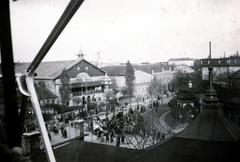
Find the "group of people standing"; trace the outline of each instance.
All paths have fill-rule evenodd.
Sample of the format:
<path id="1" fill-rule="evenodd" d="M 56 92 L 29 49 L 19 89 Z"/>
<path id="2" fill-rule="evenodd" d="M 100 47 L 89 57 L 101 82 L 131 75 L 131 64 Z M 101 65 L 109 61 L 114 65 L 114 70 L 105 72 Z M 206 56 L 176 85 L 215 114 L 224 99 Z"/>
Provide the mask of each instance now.
<path id="1" fill-rule="evenodd" d="M 62 138 L 67 138 L 67 132 L 66 127 L 65 129 L 62 125 L 61 127 L 61 130 Z"/>
<path id="2" fill-rule="evenodd" d="M 120 146 L 121 142 L 123 145 L 125 141 L 125 133 L 124 131 L 122 119 L 118 118 L 116 120 L 116 118 L 109 121 L 107 118 L 107 120 L 103 122 L 102 129 L 99 129 L 96 131 L 97 139 L 98 140 L 102 141 L 100 142 L 105 142 L 116 143 L 116 146 Z"/>

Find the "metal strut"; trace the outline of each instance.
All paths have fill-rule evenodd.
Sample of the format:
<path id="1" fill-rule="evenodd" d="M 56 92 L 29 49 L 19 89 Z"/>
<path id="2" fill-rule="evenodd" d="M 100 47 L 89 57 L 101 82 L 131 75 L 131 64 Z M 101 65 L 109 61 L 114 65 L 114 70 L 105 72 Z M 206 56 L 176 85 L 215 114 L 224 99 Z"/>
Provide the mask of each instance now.
<path id="1" fill-rule="evenodd" d="M 50 34 L 45 42 L 32 62 L 28 68 L 25 75 L 26 76 L 25 81 L 25 82 L 27 86 L 27 92 L 23 87 L 21 81 L 24 78 L 17 78 L 17 83 L 18 81 L 19 88 L 23 94 L 30 97 L 34 112 L 37 118 L 38 124 L 40 128 L 41 135 L 43 139 L 44 147 L 47 154 L 47 158 L 49 162 L 56 162 L 48 135 L 48 133 L 45 125 L 40 106 L 39 102 L 34 85 L 34 73 L 36 69 L 43 59 L 49 50 L 63 30 L 71 19 L 72 17 L 81 5 L 82 4 L 84 0 L 71 0 L 60 18 Z"/>

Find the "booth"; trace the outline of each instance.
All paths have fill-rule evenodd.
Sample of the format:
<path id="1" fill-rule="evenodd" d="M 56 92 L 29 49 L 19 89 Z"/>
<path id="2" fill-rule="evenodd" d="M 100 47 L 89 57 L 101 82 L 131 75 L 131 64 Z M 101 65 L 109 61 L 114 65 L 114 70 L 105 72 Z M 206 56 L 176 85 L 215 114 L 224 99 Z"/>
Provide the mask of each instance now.
<path id="1" fill-rule="evenodd" d="M 23 133 L 22 143 L 23 153 L 25 155 L 29 155 L 34 153 L 39 152 L 40 148 L 40 132 L 38 131 L 31 131 L 33 132 Z"/>
<path id="2" fill-rule="evenodd" d="M 80 128 L 80 137 L 83 137 L 83 141 L 84 139 L 84 122 L 86 122 L 82 119 L 78 119 L 78 120 L 71 121 L 73 122 L 73 127 L 76 128 Z"/>

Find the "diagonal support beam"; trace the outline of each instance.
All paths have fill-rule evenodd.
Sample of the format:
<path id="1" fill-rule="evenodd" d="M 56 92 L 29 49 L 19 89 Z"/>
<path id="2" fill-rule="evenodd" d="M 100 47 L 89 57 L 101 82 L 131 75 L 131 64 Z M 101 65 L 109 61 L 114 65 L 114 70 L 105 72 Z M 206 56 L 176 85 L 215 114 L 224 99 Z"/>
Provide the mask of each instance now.
<path id="1" fill-rule="evenodd" d="M 39 102 L 34 85 L 34 73 L 36 69 L 43 59 L 58 37 L 64 29 L 75 13 L 81 5 L 82 4 L 84 0 L 71 0 L 64 12 L 55 26 L 45 42 L 36 56 L 28 68 L 26 74 L 26 79 L 25 79 L 28 91 L 24 91 L 24 89 L 20 89 L 26 94 L 24 95 L 29 95 L 30 97 L 34 112 L 37 118 L 38 123 L 43 140 L 44 145 L 47 155 L 48 161 L 51 162 L 56 162 L 55 156 L 54 156 L 50 141 L 48 135 L 47 129 L 46 129 Z"/>

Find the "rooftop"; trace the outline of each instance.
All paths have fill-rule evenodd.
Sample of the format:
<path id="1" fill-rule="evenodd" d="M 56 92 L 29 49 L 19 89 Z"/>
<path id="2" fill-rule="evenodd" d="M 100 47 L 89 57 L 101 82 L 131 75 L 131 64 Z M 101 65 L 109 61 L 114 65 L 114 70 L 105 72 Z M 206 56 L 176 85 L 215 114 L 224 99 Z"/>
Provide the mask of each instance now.
<path id="1" fill-rule="evenodd" d="M 159 73 L 157 72 L 162 72 L 164 70 L 168 70 L 173 69 L 173 66 L 172 65 L 168 65 L 160 63 L 156 63 L 152 64 L 144 64 L 138 65 L 134 64 L 133 66 L 136 70 L 140 70 L 147 73 L 152 74 L 152 72 Z M 102 67 L 103 70 L 107 72 L 110 76 L 125 76 L 126 68 L 125 64 L 120 66 L 108 66 Z"/>
<path id="2" fill-rule="evenodd" d="M 36 78 L 47 79 L 54 79 L 58 78 L 61 74 L 63 70 L 64 69 L 68 70 L 79 63 L 84 62 L 88 63 L 97 68 L 105 73 L 103 70 L 97 67 L 86 60 L 84 59 L 77 59 L 77 60 L 59 61 L 55 61 L 41 62 L 37 69 L 36 69 L 35 73 L 37 74 Z M 15 63 L 15 73 L 25 73 L 25 72 L 30 64 L 31 63 Z M 0 74 L 2 70 L 0 65 L 0 72 Z M 90 74 L 89 74 L 90 76 L 92 75 Z"/>

